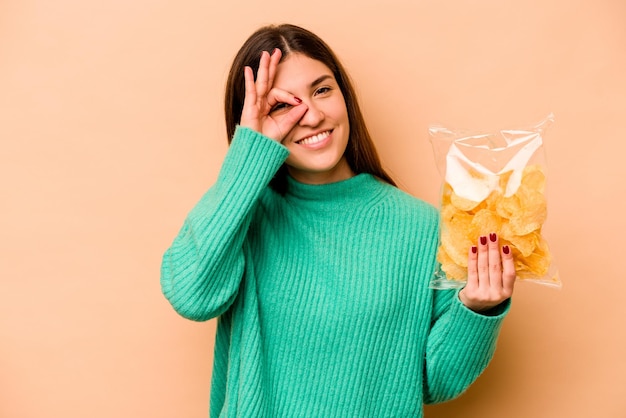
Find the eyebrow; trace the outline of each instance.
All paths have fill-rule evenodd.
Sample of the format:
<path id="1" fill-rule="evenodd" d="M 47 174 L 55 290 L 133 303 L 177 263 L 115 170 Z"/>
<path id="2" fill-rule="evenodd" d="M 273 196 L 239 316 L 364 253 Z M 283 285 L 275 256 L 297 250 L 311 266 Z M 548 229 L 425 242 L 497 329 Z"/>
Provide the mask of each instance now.
<path id="1" fill-rule="evenodd" d="M 310 88 L 312 88 L 321 83 L 327 79 L 332 78 L 333 76 L 329 74 L 326 74 L 321 76 L 316 79 L 311 83 L 310 84 Z"/>

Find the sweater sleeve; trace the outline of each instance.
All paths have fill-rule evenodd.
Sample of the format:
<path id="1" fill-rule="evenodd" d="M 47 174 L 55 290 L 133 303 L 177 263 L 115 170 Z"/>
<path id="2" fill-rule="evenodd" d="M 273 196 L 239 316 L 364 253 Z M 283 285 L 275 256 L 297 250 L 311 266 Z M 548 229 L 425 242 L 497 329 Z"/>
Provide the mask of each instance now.
<path id="1" fill-rule="evenodd" d="M 286 159 L 288 151 L 283 145 L 248 128 L 238 127 L 225 158 L 216 182 L 189 213 L 182 227 L 163 257 L 161 267 L 161 290 L 178 314 L 189 319 L 201 321 L 218 316 L 227 310 L 237 295 L 244 269 L 243 243 L 252 217 L 252 211 L 261 194 Z"/>
<path id="2" fill-rule="evenodd" d="M 437 403 L 453 399 L 465 391 L 477 378 L 487 366 L 494 354 L 499 333 L 503 320 L 510 308 L 510 299 L 491 310 L 488 314 L 475 313 L 463 305 L 458 296 L 459 290 L 434 290 L 433 319 L 426 349 L 425 392 L 425 403 Z"/>

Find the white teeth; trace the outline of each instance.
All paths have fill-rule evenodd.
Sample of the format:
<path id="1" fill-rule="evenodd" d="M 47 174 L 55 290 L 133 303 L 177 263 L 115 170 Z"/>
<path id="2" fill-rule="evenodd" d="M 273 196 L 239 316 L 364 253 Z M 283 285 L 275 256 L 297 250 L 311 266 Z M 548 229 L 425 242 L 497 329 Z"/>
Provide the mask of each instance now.
<path id="1" fill-rule="evenodd" d="M 330 131 L 325 131 L 325 132 L 306 138 L 298 142 L 301 144 L 308 145 L 309 145 L 321 142 L 322 141 L 328 137 L 330 133 Z"/>

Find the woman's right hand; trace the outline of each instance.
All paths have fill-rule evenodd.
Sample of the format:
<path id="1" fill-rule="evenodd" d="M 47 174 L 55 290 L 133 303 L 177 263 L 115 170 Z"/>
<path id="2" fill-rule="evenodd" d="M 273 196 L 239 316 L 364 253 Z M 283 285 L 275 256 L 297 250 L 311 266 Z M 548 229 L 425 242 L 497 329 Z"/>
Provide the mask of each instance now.
<path id="1" fill-rule="evenodd" d="M 255 130 L 276 141 L 281 142 L 307 111 L 307 107 L 300 99 L 285 91 L 273 87 L 273 82 L 282 53 L 278 48 L 271 55 L 266 51 L 262 52 L 255 82 L 253 70 L 248 66 L 244 67 L 245 89 L 245 96 L 240 125 Z M 271 118 L 272 109 L 279 103 L 284 103 L 292 107 L 286 112 L 282 112 L 279 118 Z"/>

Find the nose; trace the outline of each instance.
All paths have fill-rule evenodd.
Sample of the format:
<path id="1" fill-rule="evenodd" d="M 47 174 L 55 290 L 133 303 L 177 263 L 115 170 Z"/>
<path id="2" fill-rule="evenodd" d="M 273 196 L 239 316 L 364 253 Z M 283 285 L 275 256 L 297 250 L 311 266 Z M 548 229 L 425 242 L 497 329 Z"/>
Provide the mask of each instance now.
<path id="1" fill-rule="evenodd" d="M 310 101 L 306 104 L 308 108 L 307 110 L 300 120 L 299 123 L 300 126 L 317 126 L 324 120 L 325 116 L 321 109 L 314 104 Z"/>

